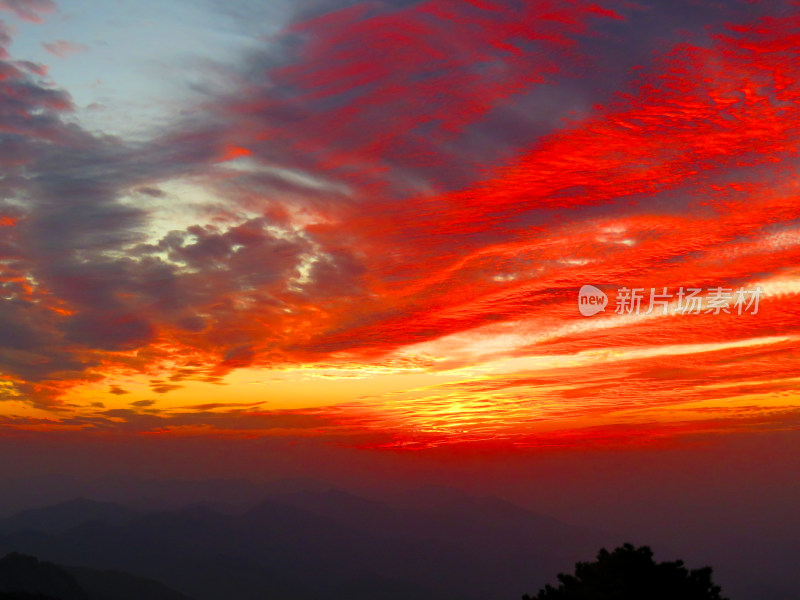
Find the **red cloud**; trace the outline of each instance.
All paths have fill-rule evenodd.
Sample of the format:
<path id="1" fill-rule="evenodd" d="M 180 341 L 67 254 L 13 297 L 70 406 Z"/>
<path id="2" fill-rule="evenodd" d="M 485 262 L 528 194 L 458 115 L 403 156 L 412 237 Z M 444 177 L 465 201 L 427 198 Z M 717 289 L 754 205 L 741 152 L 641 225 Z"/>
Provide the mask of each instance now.
<path id="1" fill-rule="evenodd" d="M 19 17 L 25 20 L 38 23 L 43 21 L 43 16 L 56 11 L 58 7 L 56 3 L 51 0 L 0 0 L 0 10 L 6 10 L 14 13 Z"/>
<path id="2" fill-rule="evenodd" d="M 305 40 L 294 62 L 269 70 L 269 87 L 245 90 L 244 96 L 221 107 L 221 118 L 242 124 L 242 134 L 257 141 L 284 139 L 290 153 L 319 156 L 318 168 L 333 171 L 344 170 L 358 184 L 386 186 L 389 173 L 384 163 L 393 162 L 411 167 L 446 170 L 451 151 L 446 147 L 469 127 L 516 95 L 526 93 L 580 62 L 579 37 L 592 35 L 598 22 L 621 18 L 611 10 L 599 10 L 594 3 L 574 0 L 556 5 L 545 0 L 468 2 L 456 0 L 430 0 L 405 7 L 385 9 L 366 3 L 295 25 L 280 38 Z M 291 132 L 281 131 L 270 119 L 271 115 L 296 114 Z M 288 101 L 274 94 L 275 87 L 292 92 Z"/>
<path id="3" fill-rule="evenodd" d="M 224 162 L 248 156 L 252 154 L 252 152 L 246 148 L 231 145 L 226 147 L 222 156 L 219 160 L 220 162 Z"/>
<path id="4" fill-rule="evenodd" d="M 73 54 L 85 52 L 89 51 L 89 47 L 83 44 L 67 41 L 60 40 L 52 43 L 44 43 L 43 46 L 48 52 L 56 56 L 64 58 Z"/>

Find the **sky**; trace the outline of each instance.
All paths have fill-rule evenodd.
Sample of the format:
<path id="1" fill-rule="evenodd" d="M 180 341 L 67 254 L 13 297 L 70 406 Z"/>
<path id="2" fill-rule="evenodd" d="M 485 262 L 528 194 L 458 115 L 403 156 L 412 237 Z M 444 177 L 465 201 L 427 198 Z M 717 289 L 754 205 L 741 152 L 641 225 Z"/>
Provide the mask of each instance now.
<path id="1" fill-rule="evenodd" d="M 800 179 L 797 172 L 800 131 L 800 3 L 779 0 L 598 0 L 381 0 L 170 1 L 0 0 L 0 438 L 50 449 L 54 440 L 103 440 L 139 448 L 146 441 L 262 440 L 267 451 L 287 458 L 296 446 L 338 450 L 354 464 L 377 453 L 512 452 L 525 456 L 606 448 L 630 457 L 651 449 L 692 450 L 699 443 L 785 439 L 800 427 Z"/>

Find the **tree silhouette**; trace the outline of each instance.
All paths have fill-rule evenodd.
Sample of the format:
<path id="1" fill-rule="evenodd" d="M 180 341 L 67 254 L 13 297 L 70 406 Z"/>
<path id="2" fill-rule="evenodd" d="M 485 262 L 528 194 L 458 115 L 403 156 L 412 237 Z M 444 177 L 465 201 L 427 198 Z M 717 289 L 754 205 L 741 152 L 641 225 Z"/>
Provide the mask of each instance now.
<path id="1" fill-rule="evenodd" d="M 548 585 L 535 596 L 523 595 L 524 600 L 727 600 L 720 595 L 721 589 L 711 581 L 712 569 L 708 567 L 689 571 L 681 561 L 655 563 L 651 549 L 646 546 L 637 548 L 630 544 L 625 544 L 612 552 L 602 549 L 594 562 L 580 562 L 576 564 L 574 575 L 558 574 L 559 584 L 557 588 Z"/>

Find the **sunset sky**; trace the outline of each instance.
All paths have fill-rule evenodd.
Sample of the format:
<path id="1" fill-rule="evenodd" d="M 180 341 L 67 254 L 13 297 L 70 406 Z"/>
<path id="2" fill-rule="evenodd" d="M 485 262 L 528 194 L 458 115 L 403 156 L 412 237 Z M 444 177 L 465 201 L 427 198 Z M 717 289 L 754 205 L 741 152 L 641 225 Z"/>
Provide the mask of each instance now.
<path id="1" fill-rule="evenodd" d="M 493 447 L 544 451 L 552 448 L 681 446 L 699 438 L 792 432 L 800 423 L 800 3 L 780 0 L 376 0 L 161 0 L 0 0 L 0 435 L 144 438 L 273 438 L 369 452 Z M 604 312 L 584 317 L 579 310 L 579 289 L 592 284 L 610 298 Z M 701 289 L 702 311 L 680 311 L 677 292 Z M 641 311 L 622 309 L 623 288 L 644 290 Z M 757 291 L 758 305 L 735 306 L 736 293 Z M 714 289 L 731 293 L 729 306 L 713 310 Z M 670 300 L 648 311 L 651 290 Z"/>

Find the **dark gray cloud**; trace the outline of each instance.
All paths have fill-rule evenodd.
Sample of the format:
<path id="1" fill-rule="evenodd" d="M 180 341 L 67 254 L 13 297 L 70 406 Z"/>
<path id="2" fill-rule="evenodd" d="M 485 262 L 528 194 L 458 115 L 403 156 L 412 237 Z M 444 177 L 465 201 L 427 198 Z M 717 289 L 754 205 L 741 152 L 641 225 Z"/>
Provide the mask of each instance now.
<path id="1" fill-rule="evenodd" d="M 145 433 L 163 431 L 171 428 L 212 427 L 221 431 L 242 432 L 268 431 L 272 429 L 304 431 L 309 430 L 335 429 L 336 425 L 331 416 L 323 411 L 258 411 L 251 408 L 235 408 L 222 411 L 199 408 L 190 412 L 179 412 L 161 413 L 153 410 L 141 403 L 137 403 L 135 408 L 120 408 L 101 410 L 91 415 L 59 418 L 57 422 L 64 426 L 81 427 L 88 431 L 113 431 L 119 433 Z M 0 415 L 0 428 L 9 427 L 44 425 L 53 425 L 56 421 L 49 419 L 25 418 Z"/>
<path id="2" fill-rule="evenodd" d="M 303 257 L 314 250 L 308 241 L 296 233 L 277 230 L 267 218 L 252 218 L 234 226 L 195 226 L 170 233 L 155 243 L 145 244 L 152 208 L 124 199 L 135 192 L 163 203 L 169 201 L 157 185 L 174 177 L 190 174 L 214 164 L 224 143 L 214 135 L 202 139 L 186 128 L 177 128 L 147 142 L 129 142 L 115 137 L 90 134 L 68 119 L 73 107 L 70 96 L 45 79 L 37 65 L 11 61 L 5 49 L 11 39 L 7 27 L 0 25 L 0 165 L 0 258 L 4 274 L 0 286 L 0 372 L 18 382 L 17 392 L 44 406 L 59 392 L 59 381 L 98 377 L 91 370 L 99 366 L 105 353 L 146 347 L 165 327 L 186 333 L 185 344 L 205 346 L 205 340 L 190 336 L 206 330 L 217 339 L 211 344 L 221 363 L 239 364 L 248 353 L 236 349 L 249 345 L 260 332 L 239 330 L 228 349 L 224 331 L 243 311 L 234 299 L 259 293 L 260 301 L 278 305 L 265 288 L 278 292 L 294 276 Z M 147 363 L 147 352 L 127 361 L 130 367 Z M 163 383 L 156 391 L 163 393 L 176 386 Z"/>
<path id="3" fill-rule="evenodd" d="M 131 403 L 131 406 L 134 406 L 140 408 L 147 408 L 156 404 L 156 400 L 140 400 Z"/>

